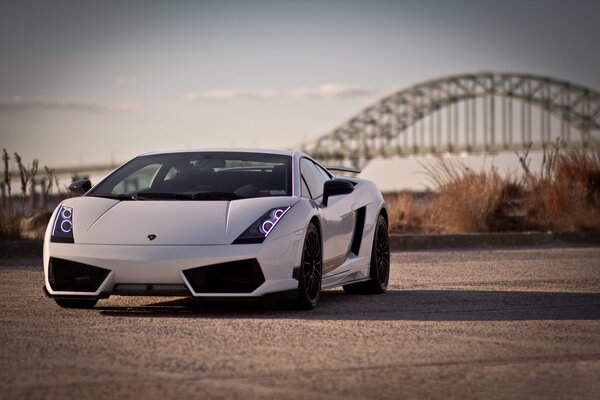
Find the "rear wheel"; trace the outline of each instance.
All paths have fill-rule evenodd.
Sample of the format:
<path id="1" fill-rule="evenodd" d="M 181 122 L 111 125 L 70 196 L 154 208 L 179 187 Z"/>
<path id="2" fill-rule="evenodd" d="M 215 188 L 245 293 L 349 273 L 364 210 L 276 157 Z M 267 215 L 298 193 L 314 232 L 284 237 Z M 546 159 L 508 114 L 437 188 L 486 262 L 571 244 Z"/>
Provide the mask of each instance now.
<path id="1" fill-rule="evenodd" d="M 63 308 L 69 308 L 82 309 L 93 308 L 96 304 L 98 300 L 96 299 L 55 299 L 56 304 Z"/>
<path id="2" fill-rule="evenodd" d="M 353 294 L 377 294 L 385 292 L 388 286 L 390 261 L 389 240 L 388 228 L 387 223 L 384 217 L 380 214 L 376 224 L 372 251 L 370 269 L 370 279 L 367 281 L 342 286 L 345 292 Z"/>
<path id="3" fill-rule="evenodd" d="M 320 297 L 322 277 L 322 254 L 321 237 L 318 228 L 311 222 L 308 227 L 303 247 L 301 265 L 299 277 L 299 291 L 298 296 L 293 302 L 296 307 L 300 309 L 313 309 L 316 305 Z"/>

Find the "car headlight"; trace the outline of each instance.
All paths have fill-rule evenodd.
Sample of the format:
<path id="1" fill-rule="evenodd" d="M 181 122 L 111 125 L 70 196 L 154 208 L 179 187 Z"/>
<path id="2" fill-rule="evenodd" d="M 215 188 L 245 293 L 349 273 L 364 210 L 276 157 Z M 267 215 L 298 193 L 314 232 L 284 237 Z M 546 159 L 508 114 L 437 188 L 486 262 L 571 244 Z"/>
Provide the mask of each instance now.
<path id="1" fill-rule="evenodd" d="M 69 207 L 61 206 L 58 211 L 54 223 L 52 230 L 51 238 L 51 242 L 66 243 L 74 243 L 73 232 L 73 209 Z"/>
<path id="2" fill-rule="evenodd" d="M 240 235 L 232 244 L 249 244 L 262 243 L 268 236 L 275 227 L 276 225 L 291 207 L 279 207 L 270 210 L 262 216 Z"/>

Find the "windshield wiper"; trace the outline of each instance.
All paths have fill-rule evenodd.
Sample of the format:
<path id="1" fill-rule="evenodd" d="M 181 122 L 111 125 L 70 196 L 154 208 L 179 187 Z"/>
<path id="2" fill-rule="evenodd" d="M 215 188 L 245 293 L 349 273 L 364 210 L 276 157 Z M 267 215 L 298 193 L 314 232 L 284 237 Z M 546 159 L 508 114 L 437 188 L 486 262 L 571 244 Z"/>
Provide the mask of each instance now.
<path id="1" fill-rule="evenodd" d="M 146 200 L 154 199 L 179 200 L 204 200 L 208 201 L 213 200 L 226 200 L 226 201 L 244 198 L 234 193 L 226 192 L 201 192 L 193 194 L 183 193 L 164 193 L 142 192 L 135 195 L 133 199 Z"/>
<path id="2" fill-rule="evenodd" d="M 192 200 L 232 200 L 241 199 L 245 197 L 243 197 L 231 192 L 202 192 L 191 195 Z"/>
<path id="3" fill-rule="evenodd" d="M 131 195 L 121 194 L 113 194 L 94 193 L 87 195 L 90 197 L 97 197 L 110 199 L 119 200 L 135 200 L 135 196 Z"/>
<path id="4" fill-rule="evenodd" d="M 193 195 L 175 193 L 171 193 L 149 192 L 139 192 L 133 198 L 142 200 L 151 199 L 160 199 L 191 200 Z"/>

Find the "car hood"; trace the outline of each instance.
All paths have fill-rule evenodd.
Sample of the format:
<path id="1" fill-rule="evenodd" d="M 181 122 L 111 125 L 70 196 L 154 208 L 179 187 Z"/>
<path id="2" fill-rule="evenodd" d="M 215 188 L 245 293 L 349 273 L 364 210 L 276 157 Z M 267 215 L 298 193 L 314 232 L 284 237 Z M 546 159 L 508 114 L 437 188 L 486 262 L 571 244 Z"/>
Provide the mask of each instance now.
<path id="1" fill-rule="evenodd" d="M 189 201 L 165 200 L 121 201 L 96 197 L 85 196 L 66 200 L 63 205 L 73 208 L 73 231 L 75 243 L 89 244 L 136 245 L 213 245 L 230 244 L 255 221 L 271 208 L 292 206 L 297 200 L 291 197 L 254 198 L 229 201 Z M 153 240 L 149 239 L 150 235 L 156 236 Z"/>

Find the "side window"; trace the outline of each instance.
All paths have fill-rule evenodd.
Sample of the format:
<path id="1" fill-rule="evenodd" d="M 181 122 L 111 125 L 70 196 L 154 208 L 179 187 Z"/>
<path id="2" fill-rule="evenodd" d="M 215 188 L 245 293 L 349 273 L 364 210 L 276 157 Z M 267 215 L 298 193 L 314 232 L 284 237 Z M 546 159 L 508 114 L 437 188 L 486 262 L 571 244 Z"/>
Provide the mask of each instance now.
<path id="1" fill-rule="evenodd" d="M 327 172 L 322 168 L 318 165 L 315 164 L 317 168 L 317 169 L 321 175 L 322 175 L 325 180 L 325 181 L 329 180 L 333 179 L 332 178 L 328 172 Z"/>
<path id="2" fill-rule="evenodd" d="M 306 184 L 304 179 L 301 179 L 301 196 L 307 198 L 311 199 L 312 197 L 310 192 Z"/>
<path id="3" fill-rule="evenodd" d="M 324 173 L 319 172 L 318 167 L 311 161 L 307 159 L 301 159 L 301 173 L 312 196 L 312 199 L 317 199 L 321 197 L 323 193 L 323 187 L 324 183 L 327 179 L 325 178 Z"/>

